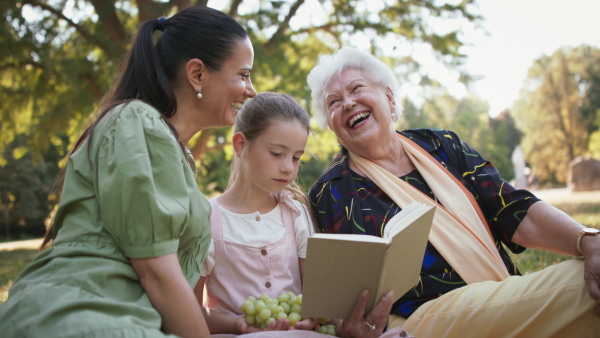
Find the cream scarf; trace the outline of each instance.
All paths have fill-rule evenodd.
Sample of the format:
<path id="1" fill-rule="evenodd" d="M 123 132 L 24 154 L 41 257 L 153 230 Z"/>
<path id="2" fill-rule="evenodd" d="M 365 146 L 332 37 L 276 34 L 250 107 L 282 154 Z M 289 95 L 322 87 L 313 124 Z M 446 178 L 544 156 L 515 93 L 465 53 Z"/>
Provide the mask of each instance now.
<path id="1" fill-rule="evenodd" d="M 494 243 L 486 221 L 478 205 L 469 191 L 437 161 L 427 152 L 406 137 L 397 134 L 409 158 L 418 170 L 441 203 L 443 207 L 404 181 L 367 159 L 349 152 L 350 158 L 365 175 L 374 182 L 401 208 L 407 207 L 411 202 L 416 201 L 429 205 L 434 205 L 438 206 L 431 229 L 429 240 L 460 276 L 469 284 L 489 280 L 500 281 L 510 276 Z"/>

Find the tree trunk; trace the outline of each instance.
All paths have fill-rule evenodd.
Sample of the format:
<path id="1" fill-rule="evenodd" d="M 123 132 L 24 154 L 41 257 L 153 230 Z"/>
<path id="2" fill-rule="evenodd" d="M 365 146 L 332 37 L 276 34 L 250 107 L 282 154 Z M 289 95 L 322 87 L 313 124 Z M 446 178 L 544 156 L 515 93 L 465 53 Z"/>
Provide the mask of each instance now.
<path id="1" fill-rule="evenodd" d="M 10 212 L 9 207 L 8 198 L 7 194 L 5 194 L 6 200 L 4 211 L 4 215 L 5 233 L 6 239 L 9 239 L 10 237 Z"/>

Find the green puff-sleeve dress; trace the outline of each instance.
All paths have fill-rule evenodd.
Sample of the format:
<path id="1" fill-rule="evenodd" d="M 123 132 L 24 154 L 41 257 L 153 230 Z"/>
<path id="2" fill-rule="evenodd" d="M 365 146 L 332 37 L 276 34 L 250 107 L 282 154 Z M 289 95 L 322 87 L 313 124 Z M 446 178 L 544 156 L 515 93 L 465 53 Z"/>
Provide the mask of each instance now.
<path id="1" fill-rule="evenodd" d="M 162 337 L 160 316 L 151 304 L 128 258 L 156 257 L 176 252 L 184 275 L 192 288 L 197 283 L 211 236 L 209 219 L 211 206 L 198 189 L 195 179 L 195 169 L 190 153 L 184 155 L 173 134 L 156 110 L 141 101 L 133 101 L 117 107 L 101 120 L 95 129 L 88 158 L 88 139 L 68 160 L 64 186 L 54 225 L 55 237 L 52 247 L 40 253 L 28 268 L 23 271 L 10 288 L 8 300 L 0 306 L 0 337 Z"/>

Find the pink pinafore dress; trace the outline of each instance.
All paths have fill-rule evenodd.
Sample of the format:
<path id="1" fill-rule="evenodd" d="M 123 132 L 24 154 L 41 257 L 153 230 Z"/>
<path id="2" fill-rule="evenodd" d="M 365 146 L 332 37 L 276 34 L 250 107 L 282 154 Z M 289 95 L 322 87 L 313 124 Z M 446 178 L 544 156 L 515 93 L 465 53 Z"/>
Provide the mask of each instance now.
<path id="1" fill-rule="evenodd" d="M 210 200 L 212 208 L 211 217 L 215 264 L 210 275 L 206 276 L 207 299 L 204 305 L 211 310 L 231 315 L 241 315 L 240 306 L 248 296 L 258 297 L 264 293 L 270 297 L 275 298 L 282 293 L 291 291 L 296 294 L 301 293 L 301 284 L 294 226 L 294 219 L 300 213 L 282 197 L 279 202 L 285 232 L 285 236 L 276 242 L 258 247 L 224 241 L 223 236 L 221 214 L 215 199 Z"/>

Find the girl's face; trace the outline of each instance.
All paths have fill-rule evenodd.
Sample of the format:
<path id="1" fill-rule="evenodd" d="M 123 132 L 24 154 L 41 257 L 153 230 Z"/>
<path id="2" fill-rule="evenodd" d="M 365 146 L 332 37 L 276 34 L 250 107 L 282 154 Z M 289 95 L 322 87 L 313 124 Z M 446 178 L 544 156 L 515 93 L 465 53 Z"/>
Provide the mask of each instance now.
<path id="1" fill-rule="evenodd" d="M 395 108 L 393 94 L 390 89 L 372 82 L 362 70 L 354 69 L 346 69 L 338 76 L 331 79 L 325 90 L 325 104 L 328 111 L 328 125 L 336 135 L 340 143 L 353 152 L 360 153 L 358 150 L 366 144 L 377 144 L 379 137 L 386 136 L 393 130 L 391 115 Z"/>
<path id="2" fill-rule="evenodd" d="M 244 39 L 240 39 L 236 44 L 232 57 L 223 62 L 221 69 L 217 71 L 207 71 L 205 75 L 206 79 L 205 85 L 202 86 L 202 92 L 203 98 L 200 100 L 203 107 L 209 113 L 205 118 L 204 124 L 208 127 L 230 126 L 234 124 L 237 113 L 246 99 L 256 96 L 256 92 L 253 87 L 250 75 L 252 69 L 254 52 L 249 38 Z"/>
<path id="3" fill-rule="evenodd" d="M 284 187 L 292 183 L 295 179 L 297 175 L 300 162 L 300 158 L 304 152 L 308 136 L 308 132 L 304 126 L 298 121 L 273 121 L 270 125 L 262 134 L 246 145 L 247 149 L 246 152 L 242 152 L 243 159 L 246 163 L 247 175 L 251 191 L 263 192 L 277 194 L 281 192 Z"/>

